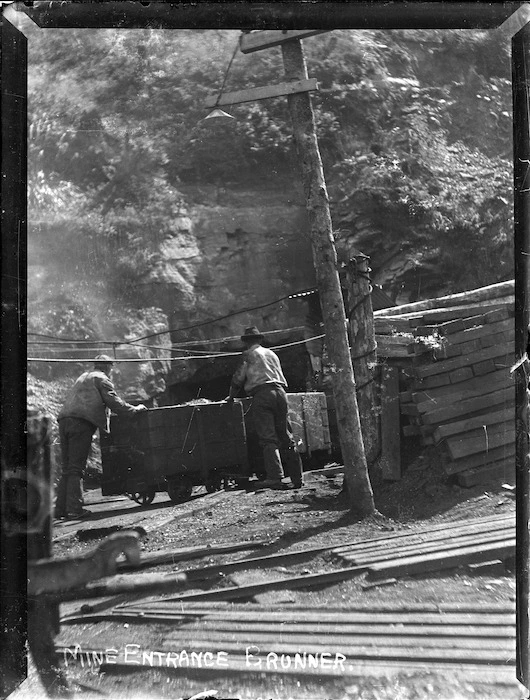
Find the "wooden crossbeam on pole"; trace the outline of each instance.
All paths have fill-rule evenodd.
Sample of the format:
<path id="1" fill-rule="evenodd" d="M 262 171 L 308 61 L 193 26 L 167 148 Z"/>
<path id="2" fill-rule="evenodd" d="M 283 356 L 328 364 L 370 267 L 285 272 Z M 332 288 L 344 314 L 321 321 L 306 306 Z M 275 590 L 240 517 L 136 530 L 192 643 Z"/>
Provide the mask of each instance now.
<path id="1" fill-rule="evenodd" d="M 289 95 L 297 93 L 313 91 L 318 89 L 318 84 L 316 78 L 310 78 L 291 82 L 252 88 L 244 90 L 231 92 L 222 94 L 219 98 L 215 96 L 208 97 L 205 101 L 205 106 L 208 108 L 220 107 L 224 106 Z"/>
<path id="2" fill-rule="evenodd" d="M 329 30 L 272 30 L 267 31 L 259 31 L 243 34 L 240 40 L 240 51 L 245 54 L 280 45 L 290 40 L 307 38 L 319 34 L 324 33 Z"/>

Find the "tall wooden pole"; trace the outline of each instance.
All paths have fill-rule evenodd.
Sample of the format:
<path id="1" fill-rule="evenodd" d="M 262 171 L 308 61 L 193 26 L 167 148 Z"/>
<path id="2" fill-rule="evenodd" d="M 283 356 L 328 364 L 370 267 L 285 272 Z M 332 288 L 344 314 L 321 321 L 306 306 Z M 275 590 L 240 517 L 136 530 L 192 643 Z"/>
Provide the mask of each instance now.
<path id="1" fill-rule="evenodd" d="M 332 369 L 332 384 L 337 415 L 338 428 L 345 471 L 345 479 L 351 502 L 351 508 L 363 517 L 375 511 L 372 488 L 369 479 L 356 395 L 356 390 L 348 339 L 346 319 L 337 266 L 337 256 L 333 238 L 328 196 L 318 144 L 310 95 L 306 92 L 287 96 L 293 127 L 294 137 L 300 161 L 310 227 L 310 234 L 329 358 Z M 306 65 L 300 40 L 292 40 L 281 45 L 285 74 L 288 81 L 304 80 L 308 77 Z"/>
<path id="2" fill-rule="evenodd" d="M 515 261 L 515 313 L 516 327 L 515 344 L 516 360 L 524 356 L 528 341 L 530 290 L 529 257 L 530 251 L 530 24 L 528 23 L 512 38 L 512 73 L 514 136 L 514 239 Z M 529 411 L 527 394 L 528 376 L 524 363 L 517 369 L 515 378 L 517 425 L 516 446 L 516 521 L 517 543 L 516 615 L 518 632 L 517 659 L 517 677 L 524 686 L 529 687 L 529 660 L 530 654 L 529 631 L 529 592 L 530 586 L 529 567 L 530 467 L 529 444 Z"/>

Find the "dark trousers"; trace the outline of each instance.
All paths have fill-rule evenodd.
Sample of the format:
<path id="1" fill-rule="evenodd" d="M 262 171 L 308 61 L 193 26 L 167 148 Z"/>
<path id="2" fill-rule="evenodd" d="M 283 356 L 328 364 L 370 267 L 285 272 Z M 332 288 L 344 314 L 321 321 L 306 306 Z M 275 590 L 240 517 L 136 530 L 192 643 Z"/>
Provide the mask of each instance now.
<path id="1" fill-rule="evenodd" d="M 288 418 L 288 407 L 286 391 L 281 387 L 274 384 L 264 384 L 253 393 L 252 411 L 253 419 L 260 445 L 263 451 L 265 469 L 268 479 L 276 480 L 284 477 L 283 467 L 295 486 L 299 486 L 302 482 L 302 465 L 300 456 L 296 450 L 296 444 L 293 436 Z"/>
<path id="2" fill-rule="evenodd" d="M 58 486 L 55 510 L 57 515 L 72 513 L 80 513 L 84 504 L 83 500 L 82 481 L 96 426 L 85 420 L 68 416 L 59 421 L 59 432 L 62 462 L 62 472 Z"/>

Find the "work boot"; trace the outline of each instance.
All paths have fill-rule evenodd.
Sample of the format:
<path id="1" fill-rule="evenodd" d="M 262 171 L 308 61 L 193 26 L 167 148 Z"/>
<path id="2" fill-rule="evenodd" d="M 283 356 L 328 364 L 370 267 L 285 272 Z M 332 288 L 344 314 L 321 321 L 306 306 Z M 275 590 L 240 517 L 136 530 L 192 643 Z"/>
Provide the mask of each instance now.
<path id="1" fill-rule="evenodd" d="M 66 517 L 71 520 L 86 519 L 91 517 L 94 515 L 93 512 L 87 509 L 83 509 L 79 512 L 75 513 L 68 513 Z"/>
<path id="2" fill-rule="evenodd" d="M 292 483 L 294 488 L 299 490 L 303 485 L 303 467 L 300 455 L 294 446 L 281 451 L 281 456 L 282 462 L 285 468 L 286 475 L 290 477 Z"/>
<path id="3" fill-rule="evenodd" d="M 252 484 L 254 489 L 263 489 L 284 490 L 289 488 L 289 486 L 280 480 L 267 479 L 262 481 L 256 481 Z"/>

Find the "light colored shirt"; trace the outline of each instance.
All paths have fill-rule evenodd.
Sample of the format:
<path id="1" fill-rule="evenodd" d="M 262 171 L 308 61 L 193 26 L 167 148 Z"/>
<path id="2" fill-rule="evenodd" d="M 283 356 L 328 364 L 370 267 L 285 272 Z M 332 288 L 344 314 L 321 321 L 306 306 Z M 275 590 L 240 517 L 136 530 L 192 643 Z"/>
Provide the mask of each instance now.
<path id="1" fill-rule="evenodd" d="M 117 395 L 113 384 L 109 378 L 104 372 L 96 370 L 86 372 L 79 376 L 69 393 L 59 414 L 58 419 L 69 417 L 81 418 L 108 432 L 108 421 L 111 409 L 117 413 L 131 413 L 136 412 L 138 408 L 124 401 Z"/>
<path id="2" fill-rule="evenodd" d="M 250 394 L 260 386 L 266 384 L 276 384 L 287 387 L 287 383 L 282 370 L 278 356 L 271 350 L 259 345 L 255 345 L 244 352 L 242 356 L 242 362 L 234 374 L 232 381 L 233 385 L 238 388 L 244 387 L 246 393 Z"/>

